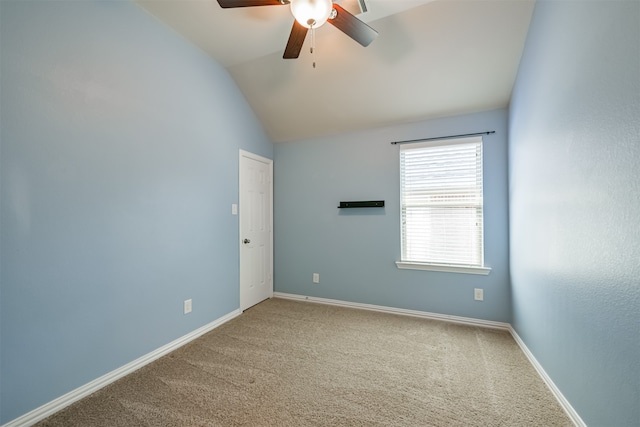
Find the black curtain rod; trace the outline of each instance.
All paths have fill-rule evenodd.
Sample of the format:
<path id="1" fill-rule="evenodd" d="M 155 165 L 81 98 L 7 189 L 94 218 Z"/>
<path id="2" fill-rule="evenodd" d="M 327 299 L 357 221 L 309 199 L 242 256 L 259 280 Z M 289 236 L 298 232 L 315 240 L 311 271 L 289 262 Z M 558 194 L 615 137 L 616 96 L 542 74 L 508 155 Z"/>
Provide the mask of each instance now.
<path id="1" fill-rule="evenodd" d="M 466 134 L 446 136 L 435 137 L 429 138 L 409 140 L 401 141 L 397 141 L 391 142 L 392 145 L 410 143 L 414 143 L 428 141 L 459 138 L 474 136 L 494 134 L 496 131 L 485 131 L 487 132 L 482 132 Z"/>

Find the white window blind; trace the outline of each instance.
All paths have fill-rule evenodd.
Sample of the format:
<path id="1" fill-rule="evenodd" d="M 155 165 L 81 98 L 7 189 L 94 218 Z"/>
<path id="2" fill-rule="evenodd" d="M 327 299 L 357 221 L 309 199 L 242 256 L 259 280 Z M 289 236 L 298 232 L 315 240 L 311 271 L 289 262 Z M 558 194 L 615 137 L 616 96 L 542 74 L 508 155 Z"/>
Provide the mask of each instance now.
<path id="1" fill-rule="evenodd" d="M 402 261 L 407 262 L 481 267 L 484 263 L 483 246 L 483 208 L 482 137 L 474 137 L 461 139 L 445 140 L 405 145 L 400 148 L 402 248 Z"/>

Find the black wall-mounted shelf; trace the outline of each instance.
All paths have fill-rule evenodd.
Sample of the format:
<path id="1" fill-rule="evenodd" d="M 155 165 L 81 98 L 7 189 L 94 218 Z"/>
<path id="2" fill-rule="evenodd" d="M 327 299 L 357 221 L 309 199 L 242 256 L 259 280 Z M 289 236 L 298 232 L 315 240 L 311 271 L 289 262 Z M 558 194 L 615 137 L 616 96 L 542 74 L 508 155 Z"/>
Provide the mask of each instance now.
<path id="1" fill-rule="evenodd" d="M 379 201 L 341 201 L 338 208 L 377 208 L 386 206 L 384 200 Z"/>

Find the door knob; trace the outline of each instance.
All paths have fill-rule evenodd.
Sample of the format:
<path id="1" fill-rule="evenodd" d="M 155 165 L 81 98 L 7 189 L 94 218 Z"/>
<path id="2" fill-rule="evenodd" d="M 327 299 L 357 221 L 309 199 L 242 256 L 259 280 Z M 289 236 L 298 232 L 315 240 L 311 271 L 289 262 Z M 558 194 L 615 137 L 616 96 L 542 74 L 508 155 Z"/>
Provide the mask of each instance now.
<path id="1" fill-rule="evenodd" d="M 250 240 L 246 238 L 243 240 L 244 245 L 245 244 L 251 243 L 250 242 Z"/>

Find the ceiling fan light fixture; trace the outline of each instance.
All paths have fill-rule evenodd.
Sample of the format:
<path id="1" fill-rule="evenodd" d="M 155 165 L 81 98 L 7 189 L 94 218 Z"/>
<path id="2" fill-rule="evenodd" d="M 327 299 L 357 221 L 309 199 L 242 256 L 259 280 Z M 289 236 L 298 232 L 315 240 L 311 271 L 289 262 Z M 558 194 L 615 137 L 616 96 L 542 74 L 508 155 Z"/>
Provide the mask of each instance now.
<path id="1" fill-rule="evenodd" d="M 317 28 L 324 24 L 329 18 L 333 8 L 332 1 L 330 0 L 291 0 L 290 5 L 291 11 L 294 17 L 299 24 L 307 28 Z"/>

